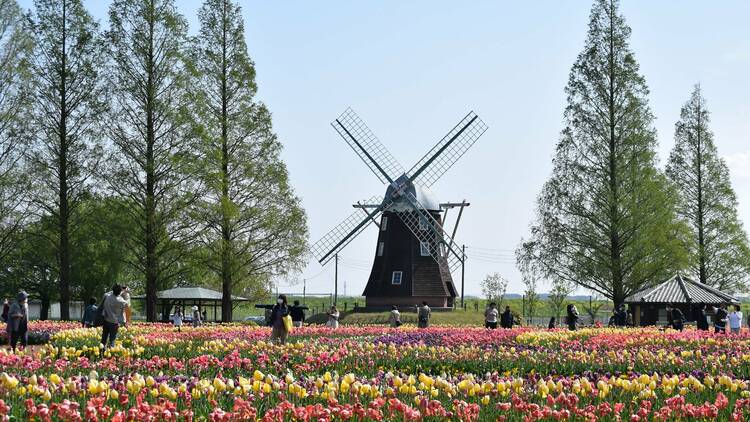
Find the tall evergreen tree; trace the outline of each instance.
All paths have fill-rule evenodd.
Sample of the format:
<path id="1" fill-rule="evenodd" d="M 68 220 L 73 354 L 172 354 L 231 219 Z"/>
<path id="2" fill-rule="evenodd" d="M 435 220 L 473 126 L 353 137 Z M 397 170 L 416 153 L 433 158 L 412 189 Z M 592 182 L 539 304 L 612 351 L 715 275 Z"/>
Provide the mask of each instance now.
<path id="1" fill-rule="evenodd" d="M 111 187 L 126 200 L 126 207 L 135 229 L 135 236 L 127 240 L 134 259 L 133 265 L 144 275 L 146 297 L 146 316 L 149 321 L 157 320 L 157 289 L 171 285 L 180 277 L 183 257 L 190 240 L 191 222 L 188 216 L 190 205 L 200 191 L 194 186 L 192 149 L 185 119 L 187 79 L 184 53 L 187 46 L 187 22 L 177 11 L 173 0 L 115 0 L 110 7 L 110 29 L 108 36 L 113 65 L 113 89 L 112 140 L 117 152 L 113 160 Z"/>
<path id="2" fill-rule="evenodd" d="M 201 215 L 205 228 L 202 239 L 210 252 L 208 266 L 218 274 L 222 288 L 222 321 L 232 321 L 232 294 L 240 289 L 257 291 L 268 287 L 271 278 L 299 268 L 306 248 L 307 232 L 305 213 L 289 185 L 286 168 L 280 157 L 281 146 L 272 130 L 271 115 L 264 105 L 253 100 L 257 90 L 254 65 L 248 55 L 241 9 L 230 0 L 206 0 L 199 12 L 201 27 L 193 51 L 193 61 L 196 65 L 195 104 L 199 105 L 197 121 L 201 122 L 204 136 L 203 153 L 205 160 L 202 175 L 209 193 L 203 202 Z"/>
<path id="3" fill-rule="evenodd" d="M 734 292 L 747 290 L 747 280 L 750 273 L 750 251 L 747 236 L 737 215 L 737 200 L 729 179 L 729 171 L 723 159 L 719 157 L 709 125 L 709 114 L 700 88 L 697 84 L 688 101 L 682 108 L 680 118 L 675 127 L 675 145 L 670 155 L 666 171 L 667 175 L 677 187 L 680 194 L 680 204 L 678 214 L 690 228 L 690 235 L 687 240 L 691 269 L 702 283 Z"/>
<path id="4" fill-rule="evenodd" d="M 34 59 L 31 64 L 34 80 L 34 102 L 33 121 L 36 132 L 36 144 L 32 153 L 32 160 L 40 188 L 37 202 L 43 212 L 53 216 L 58 223 L 52 240 L 58 261 L 56 270 L 60 293 L 60 319 L 70 319 L 69 304 L 71 296 L 71 266 L 72 258 L 71 231 L 75 228 L 77 207 L 97 169 L 101 153 L 98 124 L 106 108 L 103 98 L 103 84 L 99 71 L 104 66 L 105 58 L 102 41 L 98 33 L 98 25 L 85 9 L 80 0 L 35 0 L 35 12 L 30 27 L 35 43 Z"/>
<path id="5" fill-rule="evenodd" d="M 32 47 L 32 40 L 24 30 L 22 12 L 15 0 L 0 0 L 0 268 L 6 268 L 9 255 L 18 244 L 18 234 L 28 213 L 28 197 L 29 185 L 22 153 L 28 145 L 29 137 L 26 129 L 29 94 L 29 82 L 28 61 Z"/>
<path id="6" fill-rule="evenodd" d="M 656 140 L 652 114 L 647 103 L 648 90 L 628 42 L 631 31 L 620 14 L 617 0 L 596 0 L 591 12 L 587 40 L 572 69 L 566 89 L 568 103 L 564 115 L 566 123 L 553 160 L 553 172 L 538 199 L 538 217 L 531 229 L 531 238 L 521 248 L 521 253 L 530 253 L 533 261 L 548 279 L 574 283 L 599 293 L 619 304 L 630 294 L 651 284 L 661 281 L 685 261 L 677 238 L 683 232 L 675 217 L 675 195 L 664 176 L 656 168 Z"/>

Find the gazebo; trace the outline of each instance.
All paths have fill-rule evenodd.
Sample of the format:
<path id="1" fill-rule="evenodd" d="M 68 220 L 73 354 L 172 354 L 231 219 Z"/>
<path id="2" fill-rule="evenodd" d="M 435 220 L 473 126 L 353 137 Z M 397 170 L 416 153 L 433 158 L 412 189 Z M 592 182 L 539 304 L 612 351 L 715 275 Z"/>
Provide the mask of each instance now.
<path id="1" fill-rule="evenodd" d="M 645 289 L 626 298 L 624 303 L 629 306 L 633 313 L 633 321 L 636 326 L 654 325 L 667 323 L 666 305 L 671 304 L 682 311 L 687 321 L 695 321 L 699 306 L 704 304 L 708 307 L 717 306 L 721 304 L 739 304 L 739 300 L 729 294 L 679 274 L 677 274 L 661 284 Z"/>
<path id="2" fill-rule="evenodd" d="M 171 311 L 174 306 L 181 306 L 186 315 L 190 315 L 192 306 L 197 306 L 201 312 L 206 312 L 207 308 L 213 308 L 213 320 L 218 322 L 218 318 L 217 309 L 221 308 L 222 293 L 201 287 L 180 287 L 157 292 L 157 306 L 161 311 L 163 321 L 169 321 Z M 232 299 L 233 305 L 238 302 L 245 302 L 250 300 L 233 294 Z M 145 296 L 138 296 L 133 299 L 145 300 Z"/>

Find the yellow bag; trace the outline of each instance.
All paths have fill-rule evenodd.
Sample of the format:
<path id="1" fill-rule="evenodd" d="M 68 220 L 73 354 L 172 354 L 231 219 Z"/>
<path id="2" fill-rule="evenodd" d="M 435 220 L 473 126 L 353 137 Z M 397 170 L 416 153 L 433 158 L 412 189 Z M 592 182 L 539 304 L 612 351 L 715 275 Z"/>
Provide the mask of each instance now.
<path id="1" fill-rule="evenodd" d="M 288 314 L 287 316 L 282 317 L 283 323 L 285 328 L 288 333 L 292 331 L 293 325 L 293 323 L 291 318 Z"/>

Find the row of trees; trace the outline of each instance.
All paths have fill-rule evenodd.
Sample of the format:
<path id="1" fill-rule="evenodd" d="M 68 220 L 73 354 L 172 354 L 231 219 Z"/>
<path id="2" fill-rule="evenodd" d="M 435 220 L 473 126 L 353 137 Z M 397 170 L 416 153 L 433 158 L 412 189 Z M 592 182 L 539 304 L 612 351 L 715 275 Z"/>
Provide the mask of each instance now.
<path id="1" fill-rule="evenodd" d="M 619 304 L 630 294 L 664 280 L 676 271 L 689 270 L 703 283 L 733 292 L 745 291 L 750 270 L 750 248 L 736 210 L 737 201 L 730 184 L 727 166 L 718 155 L 709 123 L 709 114 L 699 86 L 694 89 L 675 127 L 675 144 L 664 172 L 657 168 L 657 141 L 653 115 L 648 104 L 648 88 L 629 45 L 630 29 L 619 12 L 617 0 L 596 0 L 591 13 L 586 43 L 573 66 L 566 89 L 567 105 L 564 115 L 566 124 L 555 151 L 552 174 L 538 197 L 536 221 L 532 224 L 530 236 L 517 249 L 517 261 L 526 278 L 544 277 L 558 284 L 578 285 L 598 293 Z"/>
<path id="2" fill-rule="evenodd" d="M 33 12 L 24 13 L 14 0 L 0 0 L 0 277 L 6 294 L 19 286 L 35 291 L 47 307 L 51 299 L 59 299 L 61 319 L 70 318 L 70 299 L 97 296 L 114 282 L 126 283 L 145 291 L 147 320 L 157 320 L 156 290 L 182 284 L 205 284 L 222 287 L 223 320 L 232 320 L 231 294 L 256 296 L 268 288 L 271 278 L 300 269 L 307 241 L 306 215 L 288 182 L 287 170 L 280 157 L 281 145 L 272 130 L 270 111 L 256 99 L 255 67 L 247 52 L 241 9 L 230 0 L 206 0 L 199 12 L 200 28 L 196 37 L 188 37 L 188 25 L 172 0 L 113 0 L 109 10 L 109 29 L 103 32 L 79 0 L 35 0 Z"/>

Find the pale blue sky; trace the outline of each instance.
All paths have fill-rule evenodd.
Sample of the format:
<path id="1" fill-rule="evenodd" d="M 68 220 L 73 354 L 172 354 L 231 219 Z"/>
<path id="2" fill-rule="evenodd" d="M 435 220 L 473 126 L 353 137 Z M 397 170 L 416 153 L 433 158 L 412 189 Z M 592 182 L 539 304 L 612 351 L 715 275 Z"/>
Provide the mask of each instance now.
<path id="1" fill-rule="evenodd" d="M 466 294 L 479 294 L 479 281 L 489 272 L 498 272 L 510 280 L 509 292 L 523 290 L 511 253 L 533 220 L 534 200 L 549 172 L 552 153 L 561 127 L 565 98 L 563 90 L 571 67 L 584 42 L 591 1 L 483 2 L 429 1 L 275 1 L 241 0 L 250 53 L 256 64 L 259 97 L 273 112 L 275 129 L 285 147 L 284 156 L 296 191 L 308 212 L 311 241 L 315 241 L 351 212 L 351 202 L 383 193 L 385 189 L 328 124 L 350 105 L 407 169 L 470 110 L 475 110 L 490 127 L 484 136 L 432 189 L 441 201 L 468 199 L 473 204 L 465 213 L 456 241 L 468 245 L 471 257 L 466 268 Z M 750 1 L 623 1 L 622 10 L 633 31 L 631 44 L 651 91 L 650 103 L 656 118 L 662 164 L 673 144 L 673 126 L 694 84 L 700 81 L 712 113 L 712 126 L 719 152 L 728 159 L 744 222 L 750 221 L 750 30 L 747 25 Z M 344 249 L 338 275 L 348 294 L 361 294 L 375 249 L 376 231 L 371 228 Z M 333 291 L 333 266 L 323 269 L 313 260 L 301 276 L 318 276 L 307 282 L 308 293 Z M 199 1 L 179 1 L 178 6 L 196 32 Z M 107 1 L 86 0 L 90 12 L 106 26 Z M 282 281 L 280 291 L 302 291 L 301 284 L 290 287 Z M 32 1 L 24 0 L 21 5 L 29 8 Z"/>

